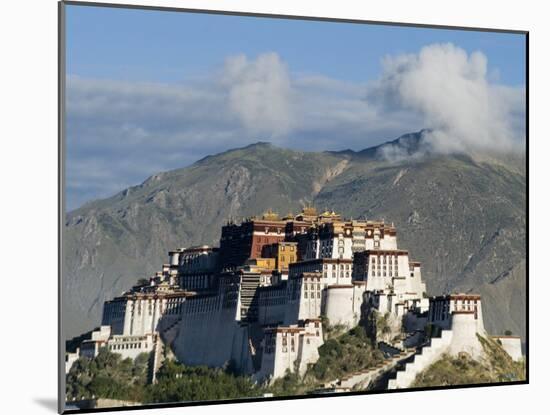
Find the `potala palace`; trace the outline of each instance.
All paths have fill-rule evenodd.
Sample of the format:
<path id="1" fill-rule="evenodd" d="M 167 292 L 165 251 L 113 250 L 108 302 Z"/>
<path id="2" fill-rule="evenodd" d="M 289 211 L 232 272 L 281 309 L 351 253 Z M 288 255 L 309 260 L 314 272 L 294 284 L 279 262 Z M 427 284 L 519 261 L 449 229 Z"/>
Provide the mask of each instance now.
<path id="1" fill-rule="evenodd" d="M 153 372 L 161 365 L 163 345 L 168 345 L 177 360 L 187 365 L 225 366 L 230 362 L 238 370 L 261 382 L 268 382 L 283 376 L 289 371 L 303 374 L 319 357 L 318 349 L 324 342 L 323 331 L 330 327 L 351 328 L 359 324 L 369 324 L 378 346 L 387 357 L 385 365 L 356 373 L 325 387 L 329 391 L 346 390 L 360 383 L 365 385 L 400 362 L 407 362 L 387 384 L 387 388 L 405 388 L 411 385 L 417 375 L 445 353 L 455 355 L 467 353 L 476 359 L 483 351 L 477 335 L 488 337 L 483 325 L 482 302 L 479 295 L 458 293 L 428 298 L 421 274 L 421 264 L 411 259 L 407 250 L 398 249 L 396 229 L 392 224 L 367 220 L 348 220 L 333 212 L 319 213 L 309 206 L 297 215 L 290 214 L 282 218 L 272 212 L 237 223 L 231 222 L 222 227 L 219 247 L 202 246 L 177 249 L 169 252 L 169 260 L 156 275 L 104 304 L 101 327 L 93 333 L 91 339 L 82 342 L 77 353 L 67 353 L 66 371 L 79 356 L 95 357 L 102 347 L 126 357 L 134 357 L 143 352 L 152 352 Z M 499 343 L 515 360 L 522 357 L 519 337 L 499 336 Z M 376 327 L 382 315 L 386 324 L 385 331 Z"/>

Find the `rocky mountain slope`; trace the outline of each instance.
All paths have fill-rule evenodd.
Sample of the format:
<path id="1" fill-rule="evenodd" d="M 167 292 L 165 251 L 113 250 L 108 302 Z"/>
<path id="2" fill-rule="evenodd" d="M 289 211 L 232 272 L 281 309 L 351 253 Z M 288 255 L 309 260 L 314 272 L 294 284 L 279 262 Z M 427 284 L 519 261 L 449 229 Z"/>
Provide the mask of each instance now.
<path id="1" fill-rule="evenodd" d="M 197 244 L 218 244 L 221 226 L 227 219 L 259 214 L 270 208 L 283 214 L 298 211 L 305 203 L 312 203 L 320 209 L 329 208 L 355 218 L 364 217 L 394 222 L 397 227 L 400 247 L 410 250 L 413 258 L 423 262 L 423 274 L 430 293 L 450 292 L 455 290 L 479 292 L 483 293 L 486 325 L 491 332 L 502 332 L 505 328 L 523 336 L 525 331 L 526 239 L 526 185 L 524 163 L 521 156 L 495 159 L 418 154 L 420 136 L 417 132 L 385 145 L 399 147 L 406 156 L 390 161 L 381 157 L 381 146 L 358 152 L 349 151 L 316 153 L 292 151 L 261 143 L 207 157 L 189 167 L 154 175 L 140 185 L 129 188 L 108 199 L 95 201 L 67 214 L 64 236 L 64 312 L 67 338 L 77 335 L 99 323 L 103 301 L 121 293 L 139 278 L 148 276 L 160 268 L 169 249 Z"/>

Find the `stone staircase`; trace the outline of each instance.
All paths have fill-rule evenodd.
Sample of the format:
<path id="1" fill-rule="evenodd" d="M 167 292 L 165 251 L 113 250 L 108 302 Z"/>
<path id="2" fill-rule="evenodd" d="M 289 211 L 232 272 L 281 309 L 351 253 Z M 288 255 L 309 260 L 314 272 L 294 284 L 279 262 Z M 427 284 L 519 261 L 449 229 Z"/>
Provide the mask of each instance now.
<path id="1" fill-rule="evenodd" d="M 344 390 L 366 390 L 369 386 L 385 373 L 391 370 L 403 361 L 411 357 L 416 352 L 415 349 L 402 350 L 385 343 L 385 345 L 397 351 L 390 356 L 388 355 L 384 361 L 373 367 L 351 373 L 338 380 L 330 382 L 324 386 L 325 387 Z"/>
<path id="2" fill-rule="evenodd" d="M 401 354 L 404 350 L 400 348 L 383 341 L 378 342 L 378 349 L 383 353 L 385 357 L 393 357 L 393 356 Z"/>
<path id="3" fill-rule="evenodd" d="M 245 274 L 241 276 L 240 287 L 241 315 L 241 321 L 246 322 L 255 322 L 258 318 L 258 306 L 257 289 L 260 283 L 260 276 L 253 274 Z"/>
<path id="4" fill-rule="evenodd" d="M 409 348 L 419 346 L 424 340 L 425 334 L 424 330 L 416 330 L 406 334 L 401 343 L 403 348 L 404 347 Z"/>
<path id="5" fill-rule="evenodd" d="M 388 381 L 388 389 L 400 389 L 409 387 L 414 381 L 417 375 L 437 360 L 448 348 L 452 341 L 453 333 L 451 330 L 443 330 L 440 337 L 431 339 L 428 345 L 422 347 L 419 353 L 415 355 L 413 360 L 405 365 L 404 370 L 396 372 L 395 378 Z"/>

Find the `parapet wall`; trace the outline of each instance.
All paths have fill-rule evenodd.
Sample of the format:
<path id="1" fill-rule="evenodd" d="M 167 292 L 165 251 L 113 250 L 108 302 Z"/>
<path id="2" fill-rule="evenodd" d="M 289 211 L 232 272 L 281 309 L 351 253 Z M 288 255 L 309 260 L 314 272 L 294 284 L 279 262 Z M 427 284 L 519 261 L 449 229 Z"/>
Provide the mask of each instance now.
<path id="1" fill-rule="evenodd" d="M 453 333 L 453 339 L 450 345 L 448 353 L 452 355 L 457 355 L 460 353 L 465 352 L 469 354 L 474 358 L 479 358 L 483 353 L 483 348 L 476 334 L 487 335 L 483 332 L 480 332 L 478 322 L 475 318 L 473 312 L 453 312 L 452 317 L 451 329 Z"/>
<path id="2" fill-rule="evenodd" d="M 517 336 L 493 336 L 493 339 L 500 343 L 502 347 L 510 356 L 513 360 L 517 361 L 523 358 L 522 350 L 521 345 L 521 338 Z"/>
<path id="3" fill-rule="evenodd" d="M 206 365 L 210 367 L 222 367 L 232 360 L 238 370 L 248 373 L 252 372 L 252 366 L 249 349 L 247 325 L 242 325 L 236 320 L 237 306 L 225 308 L 221 308 L 195 313 L 184 313 L 180 322 L 178 334 L 172 346 L 174 352 L 178 360 L 187 365 Z"/>

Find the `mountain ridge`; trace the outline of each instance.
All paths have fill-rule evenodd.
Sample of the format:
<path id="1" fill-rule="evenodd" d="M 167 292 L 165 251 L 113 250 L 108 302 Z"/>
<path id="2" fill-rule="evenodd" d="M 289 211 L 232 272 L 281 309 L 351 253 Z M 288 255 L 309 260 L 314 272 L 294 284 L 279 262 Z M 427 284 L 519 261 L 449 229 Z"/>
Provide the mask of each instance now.
<path id="1" fill-rule="evenodd" d="M 205 157 L 190 166 L 152 175 L 139 185 L 133 186 L 105 199 L 93 201 L 68 213 L 64 233 L 64 249 L 67 255 L 64 265 L 67 325 L 66 337 L 81 333 L 98 324 L 103 301 L 119 294 L 137 280 L 159 269 L 168 250 L 179 247 L 205 243 L 218 245 L 220 226 L 228 219 L 256 215 L 271 208 L 284 214 L 290 210 L 295 212 L 307 204 L 334 209 L 346 216 L 385 219 L 396 223 L 400 244 L 411 251 L 413 258 L 423 262 L 423 274 L 431 294 L 457 290 L 483 291 L 486 301 L 487 326 L 493 333 L 509 329 L 521 335 L 525 332 L 525 300 L 512 292 L 525 292 L 525 203 L 526 176 L 510 164 L 463 155 L 429 155 L 396 161 L 389 161 L 380 156 L 379 149 L 386 145 L 400 145 L 405 136 L 409 144 L 419 143 L 422 135 L 419 131 L 358 152 L 302 152 L 285 149 L 263 142 Z"/>

